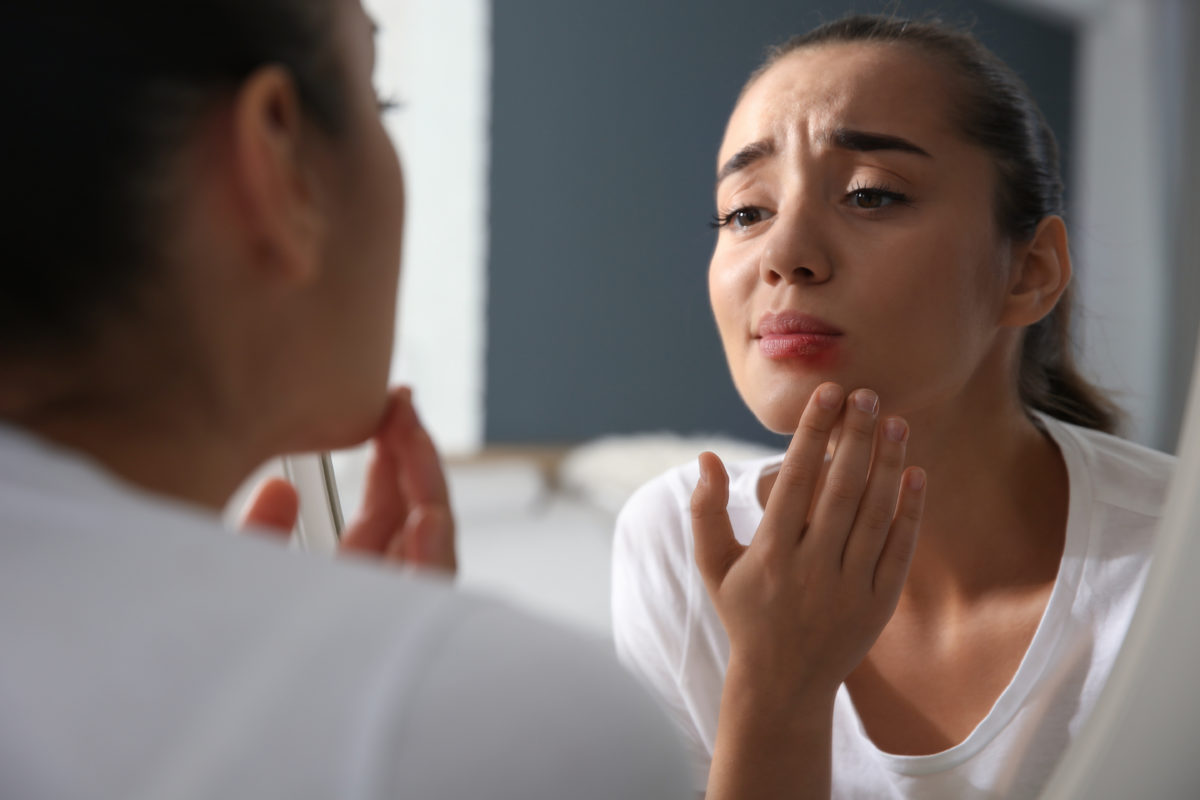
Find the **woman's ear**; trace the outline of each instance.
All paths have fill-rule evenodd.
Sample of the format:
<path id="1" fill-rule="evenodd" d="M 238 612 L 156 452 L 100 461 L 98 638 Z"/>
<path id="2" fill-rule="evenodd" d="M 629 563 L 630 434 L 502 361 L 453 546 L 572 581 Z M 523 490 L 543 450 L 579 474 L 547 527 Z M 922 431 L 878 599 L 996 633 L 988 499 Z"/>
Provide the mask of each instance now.
<path id="1" fill-rule="evenodd" d="M 1022 327 L 1033 325 L 1051 312 L 1070 282 L 1072 270 L 1065 223 L 1059 216 L 1054 215 L 1042 219 L 1029 241 L 1014 245 L 1012 249 L 1012 266 L 1000 322 L 1003 326 Z"/>
<path id="2" fill-rule="evenodd" d="M 272 276 L 289 281 L 309 282 L 319 270 L 325 227 L 316 170 L 311 162 L 314 153 L 297 88 L 290 74 L 280 66 L 261 67 L 242 83 L 232 106 L 232 178 L 254 264 Z"/>

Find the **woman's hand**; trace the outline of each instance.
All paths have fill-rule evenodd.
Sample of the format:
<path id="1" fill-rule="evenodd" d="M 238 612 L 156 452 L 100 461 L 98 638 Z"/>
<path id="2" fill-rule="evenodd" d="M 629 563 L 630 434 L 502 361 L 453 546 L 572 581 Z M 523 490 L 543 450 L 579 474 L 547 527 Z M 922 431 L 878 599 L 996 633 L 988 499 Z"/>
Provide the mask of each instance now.
<path id="1" fill-rule="evenodd" d="M 447 486 L 438 454 L 431 439 L 419 421 L 411 401 L 411 389 L 401 388 L 392 392 L 389 409 L 374 440 L 374 451 L 367 473 L 363 504 L 356 518 L 342 534 L 340 551 L 379 555 L 387 560 L 445 571 L 452 574 L 456 571 L 455 526 L 450 506 Z"/>
<path id="2" fill-rule="evenodd" d="M 408 388 L 393 390 L 381 427 L 373 438 L 374 449 L 367 472 L 364 498 L 360 512 L 343 533 L 338 552 L 378 556 L 387 561 L 434 569 L 452 574 L 456 571 L 455 528 L 444 474 L 433 442 L 417 418 Z M 287 535 L 294 526 L 298 510 L 298 500 L 294 487 L 282 479 L 272 478 L 261 484 L 243 516 L 243 526 L 252 525 Z"/>
<path id="3" fill-rule="evenodd" d="M 711 452 L 700 456 L 701 477 L 691 499 L 696 559 L 708 591 L 730 639 L 731 653 L 720 716 L 708 797 L 828 796 L 829 758 L 833 700 L 839 685 L 861 661 L 894 611 L 913 553 L 923 506 L 925 475 L 919 468 L 904 469 L 908 427 L 902 419 L 892 418 L 877 426 L 878 397 L 868 390 L 857 390 L 847 401 L 840 385 L 825 384 L 818 388 L 806 407 L 768 499 L 762 521 L 750 545 L 737 543 L 727 514 L 728 478 L 719 459 Z M 825 462 L 831 434 L 840 420 L 841 428 L 831 461 Z"/>

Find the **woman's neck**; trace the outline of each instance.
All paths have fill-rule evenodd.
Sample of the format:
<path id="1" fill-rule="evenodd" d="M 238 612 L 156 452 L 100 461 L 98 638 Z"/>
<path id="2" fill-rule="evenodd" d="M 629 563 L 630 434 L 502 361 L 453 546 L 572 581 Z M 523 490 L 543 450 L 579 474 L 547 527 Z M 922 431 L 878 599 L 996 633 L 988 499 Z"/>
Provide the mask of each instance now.
<path id="1" fill-rule="evenodd" d="M 238 416 L 205 389 L 206 381 L 184 367 L 164 365 L 162 357 L 126 350 L 122 358 L 96 358 L 90 364 L 42 365 L 17 381 L 21 395 L 8 394 L 0 405 L 0 418 L 48 441 L 91 457 L 120 478 L 149 491 L 220 511 L 234 491 L 264 458 L 268 449 L 257 443 L 249 426 L 237 424 Z"/>
<path id="2" fill-rule="evenodd" d="M 91 457 L 117 476 L 148 491 L 220 511 L 241 482 L 257 465 L 234 440 L 217 426 L 208 425 L 201 419 L 176 406 L 165 409 L 144 408 L 135 416 L 128 416 L 129 408 L 110 414 L 104 408 L 65 406 L 50 413 L 29 416 L 14 421 L 33 434 Z"/>
<path id="3" fill-rule="evenodd" d="M 928 477 L 928 488 L 919 541 L 901 602 L 909 608 L 938 608 L 948 613 L 999 592 L 1026 586 L 1045 586 L 1054 580 L 1062 555 L 1069 490 L 1065 465 L 1056 445 L 1030 418 L 1013 391 L 1009 397 L 1002 382 L 992 381 L 990 386 L 966 387 L 959 395 L 917 414 L 903 414 L 911 427 L 906 463 L 924 468 Z M 764 502 L 774 483 L 775 474 L 765 474 L 759 484 L 760 500 Z M 881 418 L 895 412 L 883 404 Z"/>
<path id="4" fill-rule="evenodd" d="M 1065 462 L 1055 443 L 1032 420 L 1015 396 L 1006 397 L 1004 392 L 981 391 L 936 410 L 910 419 L 909 463 L 923 467 L 928 475 L 929 487 L 918 546 L 904 594 L 906 603 L 970 603 L 993 592 L 1053 582 L 1060 563 L 1066 527 L 1069 488 Z"/>

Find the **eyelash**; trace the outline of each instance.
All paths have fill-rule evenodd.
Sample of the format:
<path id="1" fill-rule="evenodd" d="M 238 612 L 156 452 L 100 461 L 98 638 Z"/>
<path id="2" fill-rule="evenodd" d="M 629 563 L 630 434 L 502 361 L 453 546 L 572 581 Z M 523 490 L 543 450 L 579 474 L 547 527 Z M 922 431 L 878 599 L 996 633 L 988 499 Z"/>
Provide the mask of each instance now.
<path id="1" fill-rule="evenodd" d="M 863 184 L 859 184 L 852 187 L 843 198 L 849 200 L 857 195 L 882 198 L 892 202 L 888 204 L 911 205 L 908 196 L 903 193 L 895 191 L 884 185 L 873 186 Z M 738 214 L 758 210 L 753 206 L 741 206 L 728 212 L 715 214 L 709 223 L 709 228 L 718 229 L 730 226 Z M 882 206 L 878 208 L 860 208 L 864 211 L 874 211 L 888 206 Z"/>
<path id="2" fill-rule="evenodd" d="M 713 229 L 717 229 L 729 226 L 737 214 L 748 211 L 755 210 L 752 206 L 743 206 L 723 214 L 714 214 L 709 223 L 709 227 Z"/>
<path id="3" fill-rule="evenodd" d="M 380 114 L 385 114 L 402 109 L 404 104 L 394 95 L 377 95 L 376 100 L 377 107 Z"/>
<path id="4" fill-rule="evenodd" d="M 903 193 L 893 190 L 885 184 L 876 185 L 856 184 L 846 194 L 847 201 L 856 195 L 863 195 L 882 198 L 890 200 L 892 204 L 911 205 L 908 196 Z M 863 210 L 878 210 L 864 208 Z"/>

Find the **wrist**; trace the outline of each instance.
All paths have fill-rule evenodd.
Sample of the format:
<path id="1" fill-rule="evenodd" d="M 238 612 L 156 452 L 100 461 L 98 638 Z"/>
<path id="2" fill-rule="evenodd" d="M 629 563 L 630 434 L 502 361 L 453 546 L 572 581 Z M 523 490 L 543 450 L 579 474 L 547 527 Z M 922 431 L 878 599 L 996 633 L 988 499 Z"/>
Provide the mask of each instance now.
<path id="1" fill-rule="evenodd" d="M 830 787 L 833 709 L 837 686 L 793 685 L 792 676 L 764 669 L 762 665 L 733 658 L 727 671 L 706 795 L 711 800 L 757 800 L 761 798 L 797 797 L 828 798 Z"/>
<path id="2" fill-rule="evenodd" d="M 726 674 L 720 713 L 756 719 L 755 728 L 765 731 L 769 726 L 775 735 L 785 734 L 802 736 L 806 733 L 827 733 L 831 724 L 834 704 L 840 682 L 796 679 L 794 674 L 771 669 L 760 663 L 732 656 Z"/>

